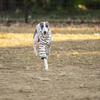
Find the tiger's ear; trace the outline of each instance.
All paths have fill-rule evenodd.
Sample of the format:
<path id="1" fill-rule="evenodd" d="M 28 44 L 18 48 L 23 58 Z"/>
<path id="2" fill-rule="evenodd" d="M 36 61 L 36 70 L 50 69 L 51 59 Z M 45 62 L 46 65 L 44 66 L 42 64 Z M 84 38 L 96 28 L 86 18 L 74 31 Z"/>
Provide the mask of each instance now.
<path id="1" fill-rule="evenodd" d="M 49 23 L 50 22 L 46 21 L 46 24 L 49 25 Z"/>
<path id="2" fill-rule="evenodd" d="M 41 29 L 43 29 L 43 22 L 41 22 L 40 25 Z"/>
<path id="3" fill-rule="evenodd" d="M 43 24 L 43 22 L 41 22 L 40 25 L 41 27 Z"/>

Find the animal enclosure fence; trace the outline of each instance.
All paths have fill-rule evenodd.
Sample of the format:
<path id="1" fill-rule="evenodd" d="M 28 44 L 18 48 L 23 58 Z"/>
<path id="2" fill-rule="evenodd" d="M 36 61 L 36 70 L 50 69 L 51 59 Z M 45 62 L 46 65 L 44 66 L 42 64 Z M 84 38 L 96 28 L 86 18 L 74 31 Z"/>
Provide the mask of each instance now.
<path id="1" fill-rule="evenodd" d="M 12 21 L 23 21 L 27 22 L 34 21 L 42 21 L 47 20 L 53 22 L 71 22 L 69 21 L 76 22 L 100 22 L 100 1 L 98 0 L 87 0 L 89 1 L 81 0 L 0 0 L 0 20 L 3 21 L 7 21 L 11 20 Z"/>

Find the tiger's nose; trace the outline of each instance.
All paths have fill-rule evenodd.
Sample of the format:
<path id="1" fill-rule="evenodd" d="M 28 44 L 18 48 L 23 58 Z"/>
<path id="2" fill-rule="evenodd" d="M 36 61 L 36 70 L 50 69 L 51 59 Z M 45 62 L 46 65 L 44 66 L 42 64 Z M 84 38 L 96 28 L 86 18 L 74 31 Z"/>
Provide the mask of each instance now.
<path id="1" fill-rule="evenodd" d="M 46 31 L 44 31 L 44 36 L 46 33 Z"/>

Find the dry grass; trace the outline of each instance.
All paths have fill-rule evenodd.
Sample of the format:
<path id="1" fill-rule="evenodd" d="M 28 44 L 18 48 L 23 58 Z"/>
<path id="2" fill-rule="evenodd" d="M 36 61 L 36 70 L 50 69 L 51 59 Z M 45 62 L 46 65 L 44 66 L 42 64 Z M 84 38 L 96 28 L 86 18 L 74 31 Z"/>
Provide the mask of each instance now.
<path id="1" fill-rule="evenodd" d="M 32 44 L 33 42 L 33 33 L 19 33 L 21 34 L 17 33 L 1 33 L 0 36 L 0 47 L 8 47 L 23 46 L 27 46 Z M 56 34 L 52 34 L 52 40 L 57 42 L 58 41 L 69 41 L 74 40 L 72 41 L 77 40 L 89 40 L 100 39 L 100 34 L 99 33 L 89 34 L 64 34 L 54 33 Z"/>
<path id="2" fill-rule="evenodd" d="M 4 33 L 2 34 L 1 32 L 0 37 L 0 47 L 10 47 L 23 46 L 27 46 L 31 44 L 32 44 L 33 40 L 32 41 L 33 35 L 29 33 L 25 34 L 13 33 Z"/>
<path id="3" fill-rule="evenodd" d="M 99 33 L 91 34 L 59 34 L 55 33 L 57 34 L 53 34 L 53 41 L 67 41 L 70 40 L 68 41 L 74 40 L 72 41 L 77 40 L 87 40 L 100 39 L 100 34 Z"/>

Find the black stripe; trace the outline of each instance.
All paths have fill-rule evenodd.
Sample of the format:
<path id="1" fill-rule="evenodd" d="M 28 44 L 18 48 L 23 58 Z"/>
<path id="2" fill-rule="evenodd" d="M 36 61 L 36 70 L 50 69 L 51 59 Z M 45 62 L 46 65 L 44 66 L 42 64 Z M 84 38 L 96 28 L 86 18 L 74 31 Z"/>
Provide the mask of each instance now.
<path id="1" fill-rule="evenodd" d="M 45 52 L 45 50 L 39 50 L 39 52 Z"/>
<path id="2" fill-rule="evenodd" d="M 34 38 L 37 32 L 37 30 L 36 28 L 33 38 Z"/>
<path id="3" fill-rule="evenodd" d="M 45 56 L 47 55 L 44 53 L 40 53 L 40 55 Z"/>

